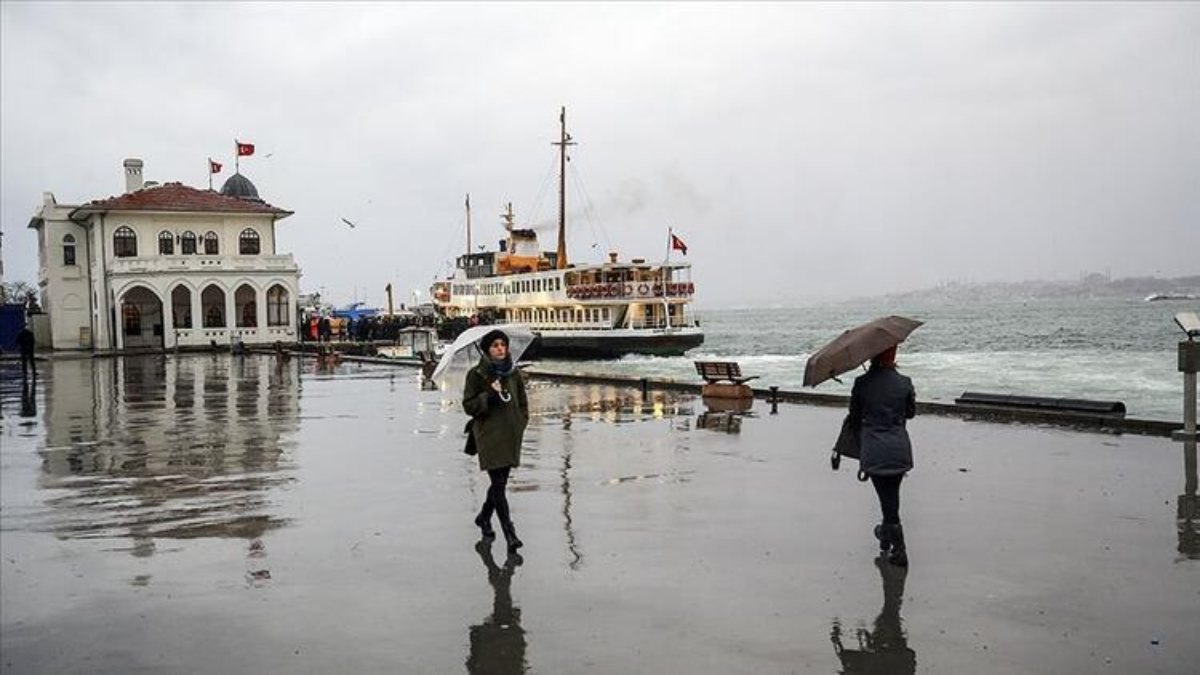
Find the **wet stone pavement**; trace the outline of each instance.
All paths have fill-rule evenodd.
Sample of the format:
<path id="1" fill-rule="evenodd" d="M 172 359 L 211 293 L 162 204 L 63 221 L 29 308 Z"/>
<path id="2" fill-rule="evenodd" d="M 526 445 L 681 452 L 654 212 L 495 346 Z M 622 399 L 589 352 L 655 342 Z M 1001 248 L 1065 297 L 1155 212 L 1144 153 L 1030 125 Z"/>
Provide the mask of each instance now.
<path id="1" fill-rule="evenodd" d="M 840 425 L 840 410 L 784 405 L 775 416 L 761 401 L 747 414 L 712 412 L 696 397 L 593 386 L 533 385 L 525 464 L 514 474 L 511 499 L 524 557 L 506 556 L 502 541 L 481 545 L 472 522 L 487 480 L 461 451 L 464 417 L 448 396 L 419 389 L 416 371 L 350 364 L 323 370 L 310 361 L 204 355 L 45 362 L 35 387 L 23 387 L 15 364 L 1 364 L 0 413 L 0 668 L 3 673 L 793 673 L 1200 673 L 1200 548 L 1195 449 L 1162 439 L 924 417 L 911 422 L 918 467 L 904 484 L 902 506 L 912 563 L 907 572 L 878 563 L 871 528 L 878 518 L 873 491 L 853 478 L 853 465 L 830 471 L 827 451 Z"/>

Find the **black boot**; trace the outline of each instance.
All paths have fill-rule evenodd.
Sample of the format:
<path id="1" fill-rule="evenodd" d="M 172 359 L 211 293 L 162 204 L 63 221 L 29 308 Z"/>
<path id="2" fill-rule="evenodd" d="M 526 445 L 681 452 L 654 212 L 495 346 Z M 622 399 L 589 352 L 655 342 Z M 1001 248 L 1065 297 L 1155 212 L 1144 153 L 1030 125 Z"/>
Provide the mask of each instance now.
<path id="1" fill-rule="evenodd" d="M 495 538 L 496 535 L 492 527 L 491 522 L 492 512 L 486 505 L 473 521 L 480 528 L 482 538 L 489 539 Z"/>
<path id="2" fill-rule="evenodd" d="M 889 536 L 891 544 L 891 552 L 888 558 L 888 562 L 894 566 L 903 567 L 908 567 L 908 561 L 902 524 L 895 524 L 886 527 L 885 529 L 889 530 Z"/>
<path id="3" fill-rule="evenodd" d="M 510 521 L 501 521 L 501 527 L 507 542 L 507 548 L 509 553 L 514 553 L 523 546 L 523 542 L 517 537 L 513 523 Z"/>
<path id="4" fill-rule="evenodd" d="M 890 530 L 886 524 L 882 523 L 874 526 L 874 536 L 878 539 L 881 554 L 886 553 L 891 549 L 892 543 L 890 537 Z"/>

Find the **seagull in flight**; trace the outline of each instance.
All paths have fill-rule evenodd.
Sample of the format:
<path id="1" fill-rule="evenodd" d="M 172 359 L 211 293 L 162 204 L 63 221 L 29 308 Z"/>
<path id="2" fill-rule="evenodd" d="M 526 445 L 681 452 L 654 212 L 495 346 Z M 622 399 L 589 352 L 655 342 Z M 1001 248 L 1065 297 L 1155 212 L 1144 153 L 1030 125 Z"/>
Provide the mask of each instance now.
<path id="1" fill-rule="evenodd" d="M 356 224 L 350 221 L 345 218 L 341 218 L 342 222 L 349 226 L 351 229 L 356 228 Z"/>

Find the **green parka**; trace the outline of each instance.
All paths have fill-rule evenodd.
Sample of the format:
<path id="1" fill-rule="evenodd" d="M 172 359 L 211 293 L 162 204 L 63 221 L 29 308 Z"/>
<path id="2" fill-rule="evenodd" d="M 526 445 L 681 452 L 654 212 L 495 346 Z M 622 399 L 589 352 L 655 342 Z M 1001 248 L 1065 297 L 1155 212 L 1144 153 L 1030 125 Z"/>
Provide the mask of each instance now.
<path id="1" fill-rule="evenodd" d="M 520 371 L 514 368 L 511 374 L 500 379 L 504 391 L 511 395 L 511 401 L 505 402 L 492 390 L 490 383 L 494 378 L 490 360 L 485 357 L 467 373 L 463 398 L 463 410 L 472 417 L 471 427 L 477 449 L 480 468 L 485 471 L 499 468 L 519 466 L 522 440 L 529 416 L 525 386 Z"/>

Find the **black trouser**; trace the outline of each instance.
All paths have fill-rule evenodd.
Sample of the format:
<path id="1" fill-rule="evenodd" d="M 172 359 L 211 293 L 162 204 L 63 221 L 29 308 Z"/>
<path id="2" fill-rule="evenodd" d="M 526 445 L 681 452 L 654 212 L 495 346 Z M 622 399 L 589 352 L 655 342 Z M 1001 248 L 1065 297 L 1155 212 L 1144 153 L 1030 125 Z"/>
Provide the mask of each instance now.
<path id="1" fill-rule="evenodd" d="M 21 356 L 22 374 L 23 378 L 28 377 L 29 372 L 32 372 L 36 377 L 36 362 L 33 354 L 22 353 Z"/>
<path id="2" fill-rule="evenodd" d="M 883 476 L 872 475 L 870 478 L 879 498 L 884 524 L 900 524 L 899 512 L 900 486 L 904 474 L 899 475 Z"/>
<path id="3" fill-rule="evenodd" d="M 490 520 L 493 512 L 497 515 L 502 525 L 509 524 L 511 520 L 508 501 L 506 495 L 506 486 L 512 467 L 503 467 L 496 469 L 488 470 L 488 474 L 491 481 L 486 497 L 481 514 L 484 520 Z"/>

